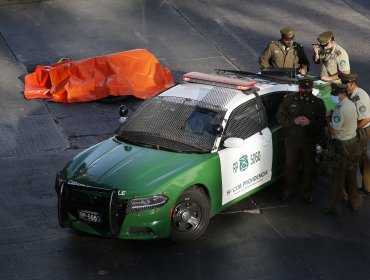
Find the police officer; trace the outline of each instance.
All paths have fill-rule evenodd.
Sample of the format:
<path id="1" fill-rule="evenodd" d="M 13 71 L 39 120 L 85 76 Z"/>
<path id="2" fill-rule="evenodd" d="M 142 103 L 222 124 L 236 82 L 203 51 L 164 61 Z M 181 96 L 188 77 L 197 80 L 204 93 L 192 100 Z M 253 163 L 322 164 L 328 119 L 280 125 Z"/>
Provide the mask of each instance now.
<path id="1" fill-rule="evenodd" d="M 363 152 L 360 159 L 360 171 L 362 175 L 362 191 L 366 194 L 370 194 L 370 161 L 369 157 L 367 153 L 367 149 L 370 137 L 370 98 L 368 94 L 362 89 L 357 86 L 358 74 L 341 74 L 340 76 L 342 83 L 348 85 L 348 96 L 351 101 L 353 101 L 356 107 L 357 115 L 357 122 L 358 136 L 363 144 Z"/>
<path id="2" fill-rule="evenodd" d="M 339 45 L 335 42 L 334 37 L 332 32 L 326 31 L 318 36 L 317 40 L 319 41 L 319 44 L 313 46 L 313 52 L 314 50 L 313 59 L 314 63 L 318 64 L 322 63 L 320 75 L 321 80 L 326 81 L 330 81 L 340 83 L 339 73 L 350 73 L 350 69 L 349 58 L 347 52 Z"/>
<path id="3" fill-rule="evenodd" d="M 341 212 L 341 207 L 343 188 L 347 191 L 349 196 L 350 206 L 355 210 L 359 209 L 360 200 L 357 188 L 356 172 L 358 157 L 358 142 L 356 134 L 357 125 L 356 108 L 353 102 L 347 98 L 347 85 L 343 84 L 332 84 L 332 89 L 331 94 L 339 97 L 339 102 L 332 114 L 331 120 L 328 124 L 329 131 L 331 135 L 330 152 L 332 183 L 332 199 L 330 208 L 321 210 L 325 213 L 338 216 Z"/>
<path id="4" fill-rule="evenodd" d="M 302 167 L 303 173 L 302 181 L 303 187 L 303 199 L 308 204 L 312 203 L 312 181 L 314 174 L 315 157 L 316 149 L 315 147 L 318 139 L 324 131 L 326 114 L 324 102 L 312 94 L 313 84 L 313 80 L 307 78 L 299 79 L 299 90 L 295 93 L 287 94 L 280 105 L 276 115 L 278 122 L 283 126 L 284 130 L 286 154 L 285 177 L 285 183 L 282 197 L 282 201 L 288 199 L 291 195 L 296 190 L 298 182 L 298 175 L 300 171 L 300 167 Z"/>
<path id="5" fill-rule="evenodd" d="M 261 70 L 268 68 L 296 68 L 299 74 L 305 74 L 308 72 L 309 62 L 306 56 L 302 45 L 294 41 L 294 30 L 289 27 L 285 27 L 280 30 L 281 36 L 280 40 L 276 41 L 271 41 L 263 52 L 259 58 L 259 63 Z"/>

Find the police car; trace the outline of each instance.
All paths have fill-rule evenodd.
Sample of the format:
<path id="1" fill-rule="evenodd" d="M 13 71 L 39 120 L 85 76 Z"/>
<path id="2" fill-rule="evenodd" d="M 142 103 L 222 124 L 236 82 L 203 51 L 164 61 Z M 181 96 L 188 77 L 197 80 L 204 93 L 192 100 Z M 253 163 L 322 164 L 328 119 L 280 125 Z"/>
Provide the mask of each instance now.
<path id="1" fill-rule="evenodd" d="M 61 227 L 71 227 L 77 230 L 94 234 L 125 239 L 140 239 L 169 238 L 177 242 L 191 241 L 197 239 L 206 231 L 210 218 L 232 205 L 269 185 L 283 174 L 284 160 L 284 147 L 282 130 L 275 118 L 275 114 L 284 95 L 298 90 L 297 82 L 265 77 L 264 75 L 239 73 L 235 71 L 221 71 L 218 75 L 193 72 L 183 75 L 183 82 L 144 102 L 134 114 L 128 118 L 124 106 L 120 109 L 123 123 L 115 136 L 88 149 L 73 158 L 57 176 L 55 186 L 58 197 L 58 214 Z"/>

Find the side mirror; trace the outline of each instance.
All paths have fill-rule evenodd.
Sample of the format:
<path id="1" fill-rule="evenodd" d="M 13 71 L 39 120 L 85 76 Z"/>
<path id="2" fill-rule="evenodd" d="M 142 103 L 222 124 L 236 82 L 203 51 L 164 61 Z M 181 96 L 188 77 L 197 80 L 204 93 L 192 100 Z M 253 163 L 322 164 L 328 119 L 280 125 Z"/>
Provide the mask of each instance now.
<path id="1" fill-rule="evenodd" d="M 121 105 L 119 108 L 119 115 L 120 117 L 124 117 L 127 116 L 128 112 L 128 110 L 126 106 L 127 105 Z"/>
<path id="2" fill-rule="evenodd" d="M 240 138 L 232 137 L 225 139 L 223 146 L 227 148 L 239 148 L 243 146 L 244 144 L 244 140 Z"/>
<path id="3" fill-rule="evenodd" d="M 214 124 L 213 131 L 217 136 L 221 136 L 223 131 L 223 126 L 220 124 L 216 124 L 215 126 Z"/>

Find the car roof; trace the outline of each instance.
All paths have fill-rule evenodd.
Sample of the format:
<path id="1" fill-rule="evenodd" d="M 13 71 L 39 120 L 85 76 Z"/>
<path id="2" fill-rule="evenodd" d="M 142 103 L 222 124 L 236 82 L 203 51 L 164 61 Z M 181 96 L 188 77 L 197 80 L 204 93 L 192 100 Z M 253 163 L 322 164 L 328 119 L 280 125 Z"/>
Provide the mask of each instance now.
<path id="1" fill-rule="evenodd" d="M 289 91 L 293 92 L 298 90 L 298 85 L 294 83 L 290 82 L 279 82 L 272 80 L 265 79 L 254 76 L 251 76 L 247 78 L 253 80 L 256 82 L 256 86 L 255 91 L 256 89 L 259 95 L 264 95 L 273 92 Z"/>
<path id="2" fill-rule="evenodd" d="M 213 85 L 209 85 L 197 83 L 188 83 L 186 82 L 175 86 L 167 90 L 158 96 L 165 97 L 177 97 L 199 101 L 205 102 L 212 105 L 221 107 L 225 110 L 229 109 L 237 104 L 243 103 L 255 97 L 254 94 L 247 94 L 239 90 L 223 87 Z"/>
<path id="3" fill-rule="evenodd" d="M 257 74 L 242 76 L 231 73 L 225 74 L 208 74 L 196 72 L 191 72 L 183 75 L 184 82 L 173 87 L 160 94 L 160 96 L 186 98 L 211 104 L 227 110 L 247 101 L 255 97 L 255 93 L 261 96 L 274 92 L 294 92 L 298 90 L 298 85 L 292 81 L 284 81 L 273 79 L 269 79 Z M 239 85 L 243 86 L 248 85 L 247 90 L 238 90 Z"/>

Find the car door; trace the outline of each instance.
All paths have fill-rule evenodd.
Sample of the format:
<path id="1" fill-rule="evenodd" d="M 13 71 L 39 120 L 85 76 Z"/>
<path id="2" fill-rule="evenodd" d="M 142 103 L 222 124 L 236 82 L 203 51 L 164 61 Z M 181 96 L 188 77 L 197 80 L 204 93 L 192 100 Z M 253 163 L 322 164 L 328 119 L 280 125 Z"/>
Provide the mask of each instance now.
<path id="1" fill-rule="evenodd" d="M 233 110 L 228 119 L 223 138 L 225 140 L 231 137 L 238 138 L 239 145 L 231 145 L 234 147 L 225 147 L 219 150 L 219 154 L 221 166 L 222 186 L 222 206 L 235 199 L 243 197 L 263 184 L 271 180 L 272 156 L 272 137 L 271 132 L 267 125 L 267 116 L 260 97 L 256 96 L 257 97 L 242 104 Z M 226 142 L 221 143 L 221 145 L 225 144 Z"/>
<path id="2" fill-rule="evenodd" d="M 283 99 L 286 94 L 293 93 L 288 91 L 278 91 L 276 92 L 272 92 L 261 96 L 268 118 L 268 126 L 271 130 L 273 142 L 273 159 L 272 174 L 273 178 L 278 177 L 282 175 L 284 171 L 285 156 L 285 152 L 284 135 L 282 126 L 277 122 L 276 118 L 276 114 L 281 103 Z"/>

